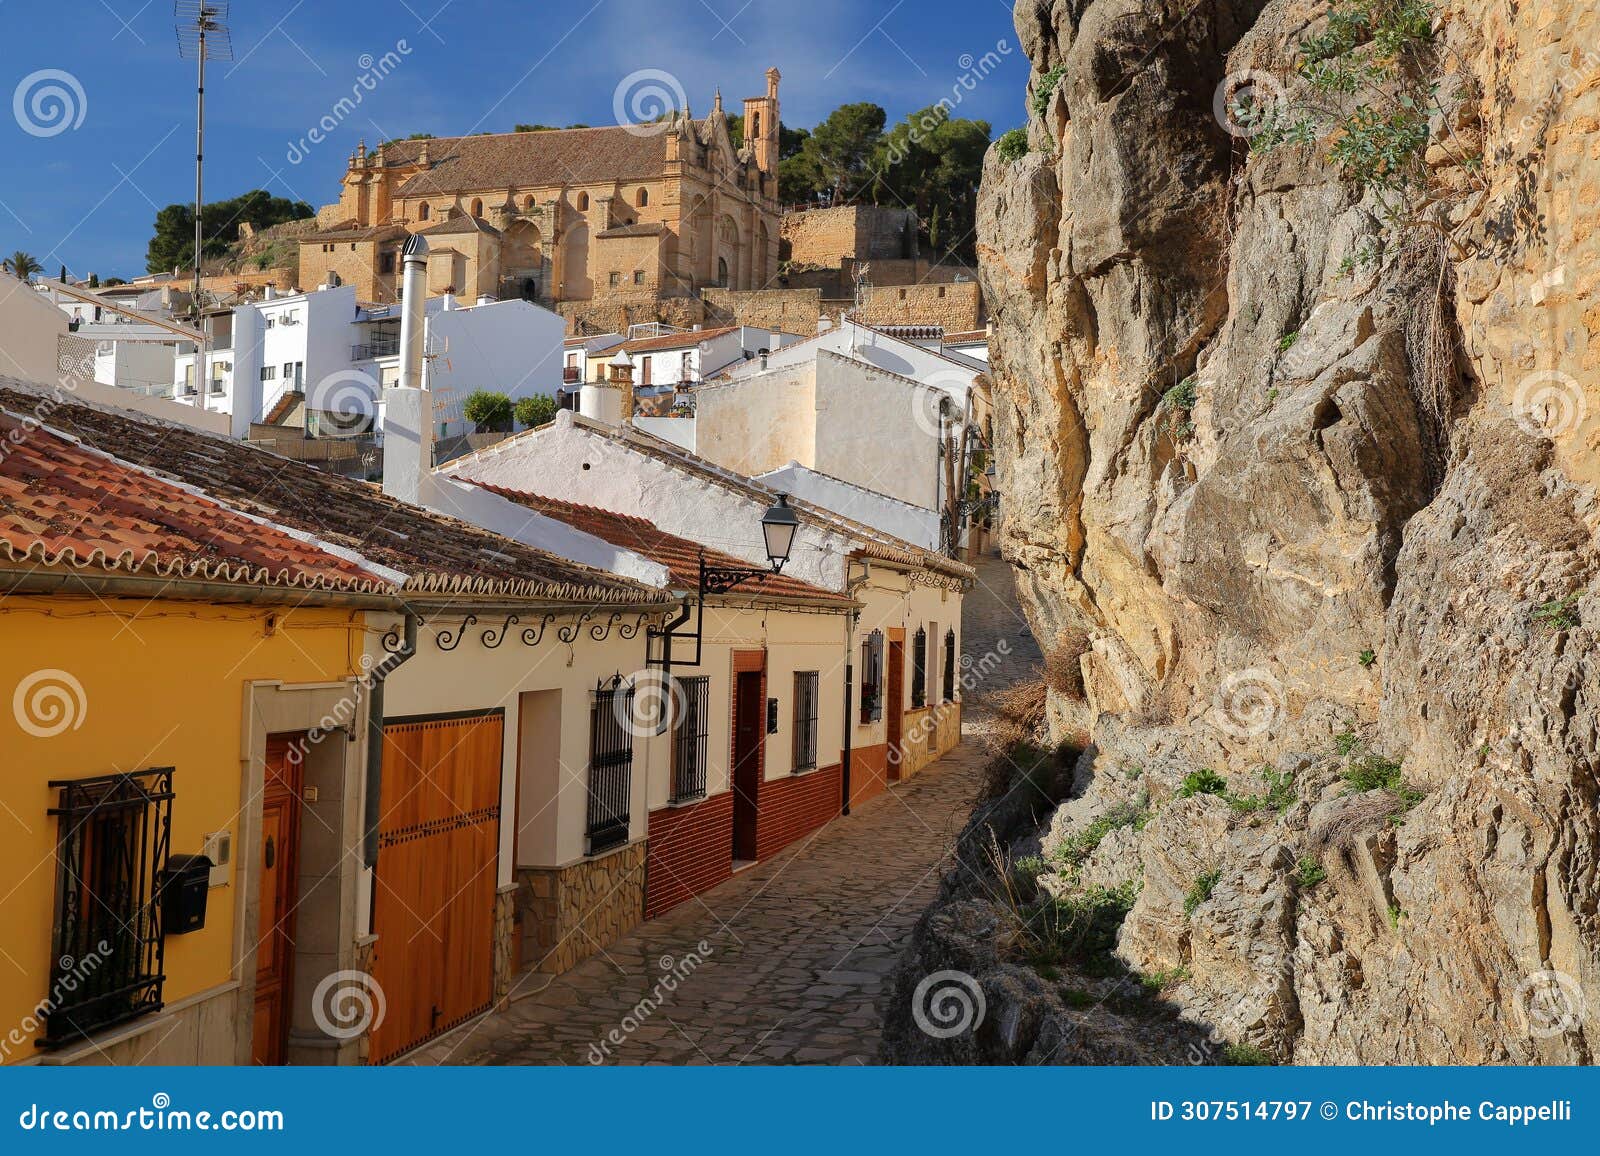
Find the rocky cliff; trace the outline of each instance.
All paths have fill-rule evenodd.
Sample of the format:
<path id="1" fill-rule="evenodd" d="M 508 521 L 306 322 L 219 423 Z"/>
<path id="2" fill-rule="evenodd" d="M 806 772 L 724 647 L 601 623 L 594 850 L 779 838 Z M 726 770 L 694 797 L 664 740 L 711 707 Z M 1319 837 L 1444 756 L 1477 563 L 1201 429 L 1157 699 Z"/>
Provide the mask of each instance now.
<path id="1" fill-rule="evenodd" d="M 1003 544 L 1042 642 L 1088 634 L 1081 662 L 1092 743 L 1042 841 L 1043 887 L 1060 896 L 1103 885 L 1137 889 L 1114 950 L 1127 967 L 1165 977 L 1166 999 L 1217 1036 L 1299 1063 L 1591 1062 L 1600 1046 L 1600 587 L 1596 567 L 1600 465 L 1600 244 L 1593 227 L 1600 212 L 1600 12 L 1583 0 L 1020 0 L 1014 19 L 1033 66 L 1027 145 L 990 153 L 979 216 L 982 277 L 994 317 L 995 443 L 1004 494 Z M 1356 97 L 1286 133 L 1282 110 L 1316 106 L 1309 46 L 1348 34 L 1346 61 L 1372 61 L 1376 22 L 1426 15 L 1404 74 L 1363 73 Z M 1420 109 L 1426 134 L 1397 159 L 1361 112 Z M 1263 108 L 1279 115 L 1272 147 L 1262 147 Z M 1405 163 L 1418 169 L 1409 185 L 1388 178 Z"/>

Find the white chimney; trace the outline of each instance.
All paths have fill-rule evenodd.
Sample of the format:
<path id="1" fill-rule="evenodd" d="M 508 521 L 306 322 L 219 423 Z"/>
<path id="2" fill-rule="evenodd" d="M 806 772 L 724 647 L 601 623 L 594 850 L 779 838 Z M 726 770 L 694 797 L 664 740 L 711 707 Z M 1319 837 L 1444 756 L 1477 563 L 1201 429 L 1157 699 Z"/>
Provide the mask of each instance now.
<path id="1" fill-rule="evenodd" d="M 275 286 L 268 284 L 264 290 L 264 299 L 270 301 L 276 299 L 277 294 Z"/>
<path id="2" fill-rule="evenodd" d="M 431 394 L 423 388 L 426 288 L 428 244 L 422 236 L 412 234 L 403 248 L 399 384 L 384 389 L 383 454 L 383 490 L 388 496 L 416 504 L 426 504 L 423 492 L 432 482 L 434 424 Z"/>
<path id="3" fill-rule="evenodd" d="M 495 303 L 496 299 L 494 296 L 486 294 L 477 296 L 476 305 L 480 306 Z"/>
<path id="4" fill-rule="evenodd" d="M 454 311 L 457 306 L 456 299 L 454 295 L 450 293 L 444 293 L 441 298 L 441 310 L 445 312 Z"/>
<path id="5" fill-rule="evenodd" d="M 770 334 L 770 341 L 768 347 L 771 352 L 776 352 L 782 347 L 782 343 L 783 334 L 781 330 L 773 329 Z"/>

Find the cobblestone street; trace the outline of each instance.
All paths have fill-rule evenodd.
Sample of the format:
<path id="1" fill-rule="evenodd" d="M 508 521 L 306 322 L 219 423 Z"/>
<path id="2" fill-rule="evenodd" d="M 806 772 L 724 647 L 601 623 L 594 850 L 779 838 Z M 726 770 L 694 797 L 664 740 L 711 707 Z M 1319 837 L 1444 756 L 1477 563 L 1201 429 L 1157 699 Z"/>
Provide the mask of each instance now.
<path id="1" fill-rule="evenodd" d="M 951 755 L 774 858 L 650 922 L 561 976 L 527 975 L 518 980 L 509 1008 L 441 1037 L 409 1058 L 415 1064 L 873 1063 L 880 1039 L 877 1001 L 910 930 L 933 895 L 954 839 L 970 814 L 984 757 L 982 743 L 971 732 Z M 997 560 L 985 560 L 968 603 L 966 653 L 976 660 L 1006 638 L 1009 653 L 988 677 L 996 684 L 1030 672 L 1037 655 L 1010 598 L 1010 574 Z M 623 1024 L 643 998 L 660 994 L 662 1004 L 626 1033 Z M 671 976 L 677 988 L 662 995 L 656 985 Z M 709 948 L 702 963 L 689 962 L 702 942 Z M 609 1041 L 613 1029 L 625 1036 L 621 1045 Z M 982 728 L 975 716 L 967 730 Z"/>

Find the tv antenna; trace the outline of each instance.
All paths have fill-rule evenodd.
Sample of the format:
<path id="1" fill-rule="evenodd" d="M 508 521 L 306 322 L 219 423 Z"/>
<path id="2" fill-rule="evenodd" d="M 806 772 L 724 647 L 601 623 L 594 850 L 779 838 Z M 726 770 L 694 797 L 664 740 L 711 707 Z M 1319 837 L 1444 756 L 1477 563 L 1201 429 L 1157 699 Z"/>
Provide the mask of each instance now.
<path id="1" fill-rule="evenodd" d="M 229 61 L 233 56 L 230 31 L 227 27 L 228 5 L 224 0 L 174 0 L 174 11 L 180 58 L 197 62 L 197 116 L 193 262 L 194 266 L 193 307 L 197 321 L 201 311 L 203 222 L 203 167 L 206 64 L 208 60 Z"/>

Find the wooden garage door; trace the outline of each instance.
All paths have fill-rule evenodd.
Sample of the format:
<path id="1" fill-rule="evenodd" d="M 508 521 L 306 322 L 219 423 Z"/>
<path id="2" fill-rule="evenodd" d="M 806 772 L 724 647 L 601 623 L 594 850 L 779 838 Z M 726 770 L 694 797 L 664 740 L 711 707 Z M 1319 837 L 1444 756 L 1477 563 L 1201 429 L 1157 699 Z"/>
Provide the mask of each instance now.
<path id="1" fill-rule="evenodd" d="M 494 912 L 498 860 L 503 711 L 473 715 L 393 720 L 385 726 L 379 850 L 375 885 L 373 929 L 377 936 L 373 971 L 387 1004 L 384 1021 L 372 1032 L 370 1062 L 382 1063 L 487 1009 L 492 1001 Z"/>

